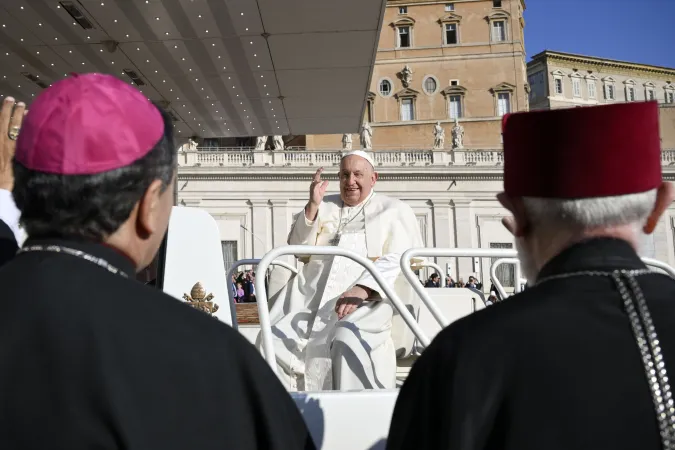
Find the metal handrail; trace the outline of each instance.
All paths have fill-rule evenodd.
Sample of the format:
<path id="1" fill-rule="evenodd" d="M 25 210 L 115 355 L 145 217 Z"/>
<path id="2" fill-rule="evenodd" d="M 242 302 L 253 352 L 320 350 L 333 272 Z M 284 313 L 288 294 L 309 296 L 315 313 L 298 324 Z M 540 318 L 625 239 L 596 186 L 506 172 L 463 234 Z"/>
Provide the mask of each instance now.
<path id="1" fill-rule="evenodd" d="M 416 267 L 429 267 L 434 269 L 443 280 L 445 274 L 444 273 L 441 267 L 437 264 L 433 262 L 427 261 L 423 261 L 416 264 Z"/>
<path id="2" fill-rule="evenodd" d="M 516 293 L 520 292 L 521 276 L 520 262 L 518 258 L 501 258 L 492 263 L 490 270 L 490 276 L 492 284 L 496 288 L 500 295 L 501 299 L 506 299 L 508 295 L 507 294 L 503 286 L 499 280 L 496 274 L 496 268 L 502 264 L 516 264 L 515 279 L 515 285 L 514 289 Z"/>
<path id="3" fill-rule="evenodd" d="M 459 257 L 500 258 L 491 265 L 490 276 L 503 299 L 508 298 L 503 287 L 496 276 L 496 267 L 502 263 L 516 263 L 516 285 L 514 289 L 516 293 L 521 291 L 520 281 L 522 277 L 517 251 L 508 249 L 438 249 L 420 248 L 416 249 L 410 249 L 401 256 L 401 271 L 436 320 L 444 329 L 449 323 L 445 317 L 420 284 L 409 266 L 409 261 L 415 257 Z M 667 264 L 655 259 L 643 257 L 642 260 L 645 265 L 659 268 L 675 279 L 675 269 Z"/>
<path id="4" fill-rule="evenodd" d="M 493 257 L 502 258 L 515 256 L 514 250 L 492 249 L 471 249 L 445 248 L 412 248 L 403 253 L 400 262 L 401 271 L 435 319 L 443 329 L 450 324 L 437 306 L 425 291 L 423 286 L 419 282 L 415 282 L 416 278 L 410 266 L 410 261 L 416 257 Z"/>
<path id="5" fill-rule="evenodd" d="M 645 265 L 655 267 L 662 270 L 675 279 L 675 269 L 667 264 L 655 259 L 651 258 L 643 257 L 642 260 Z"/>
<path id="6" fill-rule="evenodd" d="M 426 347 L 430 341 L 421 329 L 413 315 L 409 312 L 394 290 L 385 280 L 372 261 L 353 252 L 335 246 L 312 246 L 293 245 L 279 247 L 268 252 L 261 260 L 258 265 L 258 271 L 265 272 L 275 259 L 287 255 L 295 255 L 312 256 L 316 255 L 331 256 L 340 256 L 350 259 L 364 267 L 377 282 L 386 297 L 396 309 L 406 323 L 411 329 L 419 341 Z M 277 366 L 273 343 L 273 338 L 268 306 L 267 291 L 264 282 L 260 282 L 258 277 L 255 284 L 257 295 L 257 299 L 264 356 L 273 371 L 277 374 Z"/>
<path id="7" fill-rule="evenodd" d="M 235 262 L 228 271 L 226 276 L 229 284 L 231 282 L 232 278 L 237 269 L 241 266 L 250 265 L 259 265 L 261 259 L 243 259 Z M 228 289 L 228 295 L 232 319 L 232 327 L 238 330 L 238 326 L 236 314 L 236 308 L 234 299 L 234 295 L 230 286 Z M 285 268 L 296 274 L 298 273 L 298 269 L 283 261 L 272 261 L 271 265 L 277 265 Z"/>

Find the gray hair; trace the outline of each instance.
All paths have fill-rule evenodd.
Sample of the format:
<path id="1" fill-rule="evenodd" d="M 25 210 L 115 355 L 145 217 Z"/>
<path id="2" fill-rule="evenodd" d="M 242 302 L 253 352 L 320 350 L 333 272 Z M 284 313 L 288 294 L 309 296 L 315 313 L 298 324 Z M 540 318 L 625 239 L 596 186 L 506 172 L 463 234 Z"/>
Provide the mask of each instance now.
<path id="1" fill-rule="evenodd" d="M 655 189 L 643 193 L 584 199 L 554 199 L 530 197 L 522 197 L 527 216 L 536 225 L 554 225 L 585 229 L 602 227 L 628 225 L 643 226 L 653 209 L 656 201 L 657 191 Z"/>

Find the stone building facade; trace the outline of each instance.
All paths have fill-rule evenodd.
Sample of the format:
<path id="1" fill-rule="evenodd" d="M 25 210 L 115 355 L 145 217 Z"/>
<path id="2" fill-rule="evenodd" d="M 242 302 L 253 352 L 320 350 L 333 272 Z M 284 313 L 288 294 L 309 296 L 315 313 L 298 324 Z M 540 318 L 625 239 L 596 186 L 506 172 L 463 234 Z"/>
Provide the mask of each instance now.
<path id="1" fill-rule="evenodd" d="M 530 106 L 532 110 L 608 104 L 623 102 L 654 100 L 660 102 L 662 145 L 663 150 L 675 149 L 675 68 L 669 68 L 554 51 L 545 51 L 533 56 L 527 67 Z"/>
<path id="2" fill-rule="evenodd" d="M 431 148 L 433 144 L 433 127 L 439 120 L 448 138 L 450 134 L 456 117 L 465 130 L 464 147 L 471 149 L 498 149 L 501 144 L 500 116 L 504 113 L 528 109 L 524 39 L 524 0 L 458 0 L 452 1 L 390 0 L 387 5 L 368 97 L 364 106 L 364 121 L 369 122 L 373 130 L 373 149 L 412 148 Z M 341 148 L 342 135 L 306 135 L 306 146 L 311 149 Z M 353 135 L 354 148 L 359 148 L 359 135 Z M 450 139 L 446 139 L 446 146 L 450 147 Z"/>

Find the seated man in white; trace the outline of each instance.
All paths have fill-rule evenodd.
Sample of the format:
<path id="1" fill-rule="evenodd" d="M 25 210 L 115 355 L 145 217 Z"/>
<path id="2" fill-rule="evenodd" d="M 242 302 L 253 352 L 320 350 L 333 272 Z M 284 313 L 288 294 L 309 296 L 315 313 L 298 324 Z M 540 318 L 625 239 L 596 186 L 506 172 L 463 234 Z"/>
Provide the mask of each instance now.
<path id="1" fill-rule="evenodd" d="M 407 355 L 412 348 L 413 337 L 376 282 L 362 266 L 347 258 L 328 256 L 314 256 L 301 259 L 305 264 L 299 274 L 293 277 L 271 300 L 272 307 L 270 313 L 279 375 L 286 388 L 292 391 L 377 389 L 395 388 L 396 357 Z M 421 234 L 413 210 L 402 201 L 372 192 L 378 177 L 371 157 L 363 151 L 353 151 L 343 157 L 340 168 L 340 194 L 324 196 L 329 182 L 320 180 L 323 167 L 317 171 L 310 187 L 310 201 L 296 219 L 288 238 L 289 245 L 340 246 L 370 259 L 406 305 L 416 305 L 418 301 L 410 285 L 400 273 L 400 257 L 409 248 L 422 246 Z"/>

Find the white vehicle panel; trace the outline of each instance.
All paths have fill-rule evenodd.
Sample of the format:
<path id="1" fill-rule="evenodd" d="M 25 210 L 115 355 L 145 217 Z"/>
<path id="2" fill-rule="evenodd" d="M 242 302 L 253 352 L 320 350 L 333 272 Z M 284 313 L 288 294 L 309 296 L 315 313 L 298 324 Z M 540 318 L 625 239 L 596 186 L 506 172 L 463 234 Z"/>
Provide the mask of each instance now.
<path id="1" fill-rule="evenodd" d="M 232 318 L 228 294 L 230 283 L 227 282 L 223 261 L 222 249 L 220 243 L 220 232 L 217 224 L 211 215 L 207 212 L 199 209 L 186 207 L 173 207 L 169 223 L 164 272 L 163 290 L 168 294 L 182 301 L 183 295 L 188 294 L 196 282 L 200 282 L 207 292 L 215 295 L 213 300 L 220 307 L 214 316 L 231 326 Z"/>

